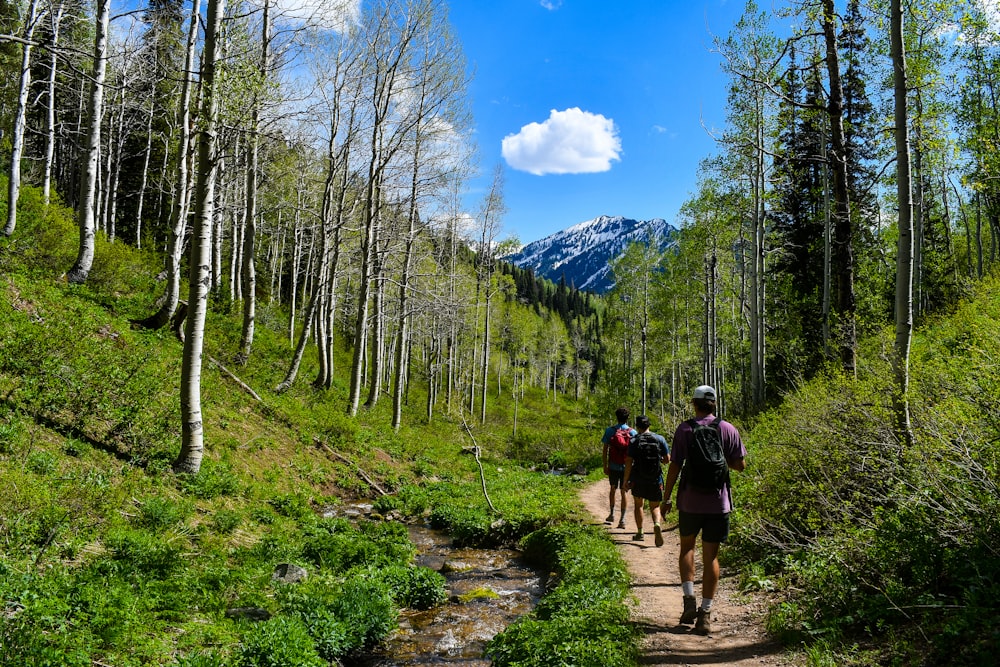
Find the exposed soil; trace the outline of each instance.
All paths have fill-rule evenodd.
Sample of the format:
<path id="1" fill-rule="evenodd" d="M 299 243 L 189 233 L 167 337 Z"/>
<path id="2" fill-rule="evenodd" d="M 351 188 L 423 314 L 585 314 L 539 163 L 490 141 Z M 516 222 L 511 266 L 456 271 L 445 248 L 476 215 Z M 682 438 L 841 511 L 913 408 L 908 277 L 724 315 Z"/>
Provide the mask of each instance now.
<path id="1" fill-rule="evenodd" d="M 616 507 L 615 524 L 603 524 L 608 512 L 608 482 L 603 481 L 586 486 L 580 497 L 596 522 L 606 527 L 618 547 L 632 575 L 632 591 L 637 601 L 632 610 L 632 619 L 644 633 L 638 664 L 643 665 L 717 665 L 745 667 L 765 666 L 769 667 L 802 665 L 803 661 L 789 654 L 779 645 L 767 637 L 763 627 L 764 600 L 738 592 L 733 575 L 723 568 L 719 590 L 713 602 L 712 620 L 713 632 L 708 636 L 695 635 L 692 627 L 678 624 L 682 609 L 682 593 L 677 567 L 679 540 L 676 530 L 676 510 L 663 519 L 665 545 L 659 548 L 654 546 L 651 517 L 644 516 L 645 541 L 637 542 L 631 539 L 635 531 L 632 501 L 630 496 L 625 529 L 616 528 L 620 507 Z M 696 559 L 696 596 L 701 599 L 701 569 L 700 542 Z"/>

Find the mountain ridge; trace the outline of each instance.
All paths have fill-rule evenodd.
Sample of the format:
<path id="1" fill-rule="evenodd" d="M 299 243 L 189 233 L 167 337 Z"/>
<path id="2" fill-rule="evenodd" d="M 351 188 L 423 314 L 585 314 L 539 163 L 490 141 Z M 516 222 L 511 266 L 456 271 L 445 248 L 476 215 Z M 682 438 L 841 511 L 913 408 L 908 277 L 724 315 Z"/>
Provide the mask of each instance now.
<path id="1" fill-rule="evenodd" d="M 557 282 L 562 279 L 576 288 L 601 294 L 611 289 L 614 284 L 609 262 L 620 255 L 629 243 L 659 238 L 663 248 L 672 245 L 677 229 L 663 219 L 637 220 L 620 216 L 600 215 L 525 245 L 518 251 L 503 258 L 523 269 L 531 268 L 536 275 Z"/>

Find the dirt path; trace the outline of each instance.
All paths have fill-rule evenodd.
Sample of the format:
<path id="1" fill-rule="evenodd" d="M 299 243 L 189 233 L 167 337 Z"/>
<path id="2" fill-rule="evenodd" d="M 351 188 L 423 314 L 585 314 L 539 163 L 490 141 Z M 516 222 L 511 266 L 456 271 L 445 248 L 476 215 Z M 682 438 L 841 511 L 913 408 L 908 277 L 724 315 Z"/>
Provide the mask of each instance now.
<path id="1" fill-rule="evenodd" d="M 677 624 L 682 610 L 682 597 L 679 577 L 677 572 L 678 540 L 675 511 L 663 522 L 665 543 L 660 549 L 655 547 L 652 534 L 652 522 L 647 513 L 644 524 L 647 535 L 643 542 L 631 541 L 635 526 L 630 496 L 625 529 L 617 529 L 617 506 L 615 525 L 603 524 L 608 512 L 608 484 L 604 481 L 586 486 L 580 497 L 596 523 L 606 527 L 619 549 L 631 572 L 633 593 L 638 601 L 632 612 L 632 618 L 644 632 L 639 661 L 639 665 L 718 665 L 746 667 L 799 665 L 783 652 L 782 648 L 767 638 L 761 626 L 764 604 L 737 593 L 733 577 L 723 570 L 719 590 L 713 604 L 713 633 L 707 637 L 694 634 L 691 627 Z M 702 571 L 699 552 L 696 565 L 696 592 L 700 601 Z"/>

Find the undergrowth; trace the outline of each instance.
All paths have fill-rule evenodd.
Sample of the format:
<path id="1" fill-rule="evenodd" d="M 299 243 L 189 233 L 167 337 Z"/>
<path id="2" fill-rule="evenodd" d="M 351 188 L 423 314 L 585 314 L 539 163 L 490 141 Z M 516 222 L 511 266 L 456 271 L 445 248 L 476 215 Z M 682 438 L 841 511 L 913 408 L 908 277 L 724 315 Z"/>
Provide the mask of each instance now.
<path id="1" fill-rule="evenodd" d="M 891 331 L 868 342 L 857 378 L 845 378 L 835 371 L 805 384 L 755 425 L 750 436 L 748 473 L 737 477 L 738 523 L 731 560 L 755 563 L 747 584 L 764 581 L 782 594 L 770 613 L 769 630 L 792 643 L 806 642 L 811 652 L 840 664 L 963 665 L 992 664 L 1000 644 L 1000 632 L 993 621 L 1000 595 L 1000 385 L 995 368 L 1000 351 L 997 324 L 1000 320 L 1000 280 L 994 278 L 981 284 L 978 297 L 918 329 L 913 340 L 910 398 L 914 440 L 908 447 L 893 429 L 891 371 L 887 359 L 892 346 Z"/>
<path id="2" fill-rule="evenodd" d="M 297 383 L 280 395 L 272 390 L 283 378 L 291 348 L 284 311 L 261 303 L 253 353 L 245 365 L 235 362 L 240 326 L 238 309 L 219 302 L 208 317 L 202 387 L 207 453 L 198 475 L 175 474 L 170 467 L 180 444 L 178 405 L 181 345 L 170 332 L 135 329 L 129 323 L 149 315 L 162 287 L 154 279 L 162 263 L 155 256 L 98 238 L 94 269 L 86 285 L 70 285 L 60 278 L 76 257 L 76 231 L 67 209 L 43 206 L 35 188 L 25 187 L 16 234 L 0 242 L 0 552 L 0 666 L 84 665 L 218 667 L 323 665 L 353 660 L 378 646 L 395 629 L 400 608 L 431 608 L 447 598 L 441 574 L 413 565 L 414 550 L 401 523 L 380 519 L 355 522 L 324 518 L 325 511 L 349 499 L 377 496 L 358 468 L 390 493 L 375 502 L 380 515 L 425 516 L 464 545 L 508 545 L 571 520 L 580 478 L 542 474 L 554 467 L 572 470 L 593 460 L 595 448 L 588 418 L 570 401 L 527 390 L 514 434 L 511 406 L 492 399 L 486 424 L 445 412 L 428 424 L 422 410 L 408 409 L 403 429 L 393 432 L 385 400 L 356 418 L 347 417 L 343 379 L 324 392 L 310 386 L 318 367 L 307 353 Z M 537 631 L 515 630 L 527 642 L 534 632 L 552 642 L 564 636 L 584 651 L 581 630 L 568 620 L 585 613 L 557 595 Z M 627 636 L 623 599 L 615 593 L 587 623 L 589 635 Z M 569 540 L 594 559 L 612 558 L 613 545 L 591 536 Z M 309 577 L 287 585 L 272 578 L 281 564 L 302 566 Z M 210 362 L 210 357 L 257 391 L 259 403 Z M 492 509 L 483 493 L 478 463 L 468 450 L 479 445 Z M 334 365 L 343 374 L 350 351 L 339 345 Z M 601 578 L 618 592 L 622 574 Z M 571 571 L 565 554 L 554 566 Z"/>

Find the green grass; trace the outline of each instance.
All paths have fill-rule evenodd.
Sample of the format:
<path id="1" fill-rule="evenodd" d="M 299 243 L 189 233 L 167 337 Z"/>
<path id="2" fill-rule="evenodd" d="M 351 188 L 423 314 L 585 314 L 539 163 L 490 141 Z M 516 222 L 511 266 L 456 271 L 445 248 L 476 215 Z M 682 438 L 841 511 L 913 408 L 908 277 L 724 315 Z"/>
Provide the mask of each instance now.
<path id="1" fill-rule="evenodd" d="M 400 523 L 364 520 L 356 526 L 319 515 L 323 507 L 375 494 L 355 469 L 358 465 L 392 495 L 377 500 L 377 509 L 428 516 L 461 544 L 510 545 L 537 531 L 573 522 L 580 478 L 541 474 L 553 464 L 575 466 L 595 458 L 598 433 L 573 402 L 529 390 L 518 412 L 518 437 L 513 436 L 513 410 L 507 399 L 490 396 L 487 424 L 470 421 L 472 437 L 462 425 L 460 412 L 438 414 L 428 426 L 417 387 L 398 434 L 390 428 L 390 405 L 386 400 L 355 418 L 347 417 L 343 376 L 350 352 L 338 345 L 334 388 L 320 392 L 309 386 L 317 366 L 309 350 L 293 388 L 279 395 L 272 390 L 283 378 L 291 351 L 284 313 L 261 303 L 253 353 L 245 366 L 233 363 L 240 330 L 239 310 L 219 300 L 207 319 L 206 349 L 263 397 L 259 403 L 206 362 L 202 379 L 206 456 L 198 475 L 177 475 L 170 468 L 181 444 L 178 403 L 181 345 L 170 332 L 132 329 L 129 321 L 149 315 L 161 287 L 152 279 L 162 265 L 159 258 L 99 239 L 93 274 L 84 286 L 68 285 L 60 278 L 76 257 L 76 234 L 70 213 L 57 205 L 44 209 L 34 188 L 24 188 L 17 232 L 0 243 L 0 508 L 0 594 L 8 610 L 0 616 L 0 665 L 236 666 L 325 664 L 376 647 L 392 630 L 399 607 L 427 608 L 443 601 L 443 582 L 439 574 L 412 566 L 413 549 Z M 276 563 L 298 563 L 311 571 L 307 583 L 290 588 L 270 579 Z M 474 440 L 481 446 L 487 488 L 496 511 L 487 505 L 474 456 L 462 453 Z M 226 613 L 241 607 L 266 609 L 272 620 L 257 624 Z M 622 599 L 616 616 L 605 608 L 600 619 L 621 635 L 627 629 Z M 580 637 L 570 623 L 556 625 L 547 619 L 539 635 Z M 613 544 L 596 542 L 587 551 L 614 554 Z M 552 615 L 571 599 L 548 602 Z M 329 455 L 327 446 L 352 463 Z"/>

